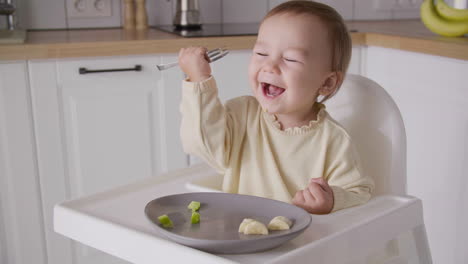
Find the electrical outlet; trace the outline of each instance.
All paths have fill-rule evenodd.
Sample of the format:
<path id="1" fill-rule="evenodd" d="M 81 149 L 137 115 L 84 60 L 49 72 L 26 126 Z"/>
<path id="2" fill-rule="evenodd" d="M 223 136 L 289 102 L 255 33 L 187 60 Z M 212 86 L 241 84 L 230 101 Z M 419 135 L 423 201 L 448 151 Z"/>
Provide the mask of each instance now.
<path id="1" fill-rule="evenodd" d="M 111 7 L 112 0 L 67 0 L 67 14 L 69 18 L 89 18 L 104 17 L 108 17 L 112 16 L 112 5 Z"/>

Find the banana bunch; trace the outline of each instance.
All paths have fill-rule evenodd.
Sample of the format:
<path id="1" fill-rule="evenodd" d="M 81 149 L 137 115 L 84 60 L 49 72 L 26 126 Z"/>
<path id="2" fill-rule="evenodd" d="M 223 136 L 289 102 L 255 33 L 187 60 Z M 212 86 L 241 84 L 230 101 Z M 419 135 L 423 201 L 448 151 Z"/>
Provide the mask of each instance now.
<path id="1" fill-rule="evenodd" d="M 433 0 L 423 0 L 425 1 L 421 4 L 420 11 L 421 18 L 426 27 L 433 32 L 440 35 L 450 37 L 457 37 L 462 36 L 468 33 L 468 9 L 456 9 L 451 7 L 444 2 L 444 0 L 436 0 L 435 6 Z"/>

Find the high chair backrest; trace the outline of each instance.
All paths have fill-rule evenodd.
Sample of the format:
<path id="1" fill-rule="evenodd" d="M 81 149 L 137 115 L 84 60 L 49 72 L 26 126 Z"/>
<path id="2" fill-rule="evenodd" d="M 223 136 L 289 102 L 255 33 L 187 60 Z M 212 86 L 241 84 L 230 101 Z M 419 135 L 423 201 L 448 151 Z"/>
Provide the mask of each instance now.
<path id="1" fill-rule="evenodd" d="M 333 118 L 343 125 L 350 135 L 359 154 L 363 168 L 363 173 L 373 176 L 376 186 L 374 195 L 387 194 L 406 195 L 406 137 L 404 125 L 399 109 L 389 94 L 377 83 L 363 76 L 348 74 L 342 86 L 336 95 L 326 102 L 327 110 Z"/>

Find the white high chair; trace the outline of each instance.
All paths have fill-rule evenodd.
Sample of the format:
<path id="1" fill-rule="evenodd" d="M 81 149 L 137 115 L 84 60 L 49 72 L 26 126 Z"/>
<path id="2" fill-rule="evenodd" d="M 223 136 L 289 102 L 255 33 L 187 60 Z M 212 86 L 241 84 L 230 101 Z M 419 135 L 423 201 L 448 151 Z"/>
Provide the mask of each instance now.
<path id="1" fill-rule="evenodd" d="M 145 218 L 143 211 L 146 203 L 160 196 L 190 191 L 220 191 L 222 178 L 205 165 L 198 165 L 155 178 L 56 205 L 54 209 L 54 227 L 55 231 L 75 240 L 131 262 L 136 263 L 153 263 L 159 261 L 202 263 L 297 263 L 343 264 L 384 263 L 390 264 L 411 263 L 431 264 L 432 262 L 423 219 L 421 200 L 406 195 L 406 147 L 404 126 L 398 107 L 382 87 L 365 77 L 354 75 L 348 75 L 339 93 L 327 103 L 327 108 L 331 115 L 345 127 L 351 135 L 361 157 L 364 172 L 373 176 L 376 183 L 376 190 L 370 201 L 363 205 L 346 209 L 327 215 L 312 215 L 312 225 L 301 235 L 279 247 L 268 251 L 251 254 L 231 255 L 214 255 L 173 243 L 154 231 L 152 224 Z"/>
<path id="2" fill-rule="evenodd" d="M 351 136 L 360 155 L 364 172 L 374 178 L 376 187 L 372 197 L 383 195 L 406 195 L 406 137 L 404 124 L 399 109 L 389 94 L 379 85 L 373 81 L 363 76 L 348 74 L 339 92 L 327 104 L 327 109 L 331 116 L 344 126 Z M 423 217 L 421 209 L 415 216 L 402 215 L 400 221 L 413 222 L 416 227 L 411 230 L 419 258 L 419 263 L 432 263 Z M 397 256 L 391 259 L 390 263 L 408 263 L 403 257 Z M 387 228 L 398 228 L 397 223 L 388 222 Z M 386 248 L 397 245 L 397 240 L 392 240 Z M 401 233 L 408 231 L 401 229 Z"/>

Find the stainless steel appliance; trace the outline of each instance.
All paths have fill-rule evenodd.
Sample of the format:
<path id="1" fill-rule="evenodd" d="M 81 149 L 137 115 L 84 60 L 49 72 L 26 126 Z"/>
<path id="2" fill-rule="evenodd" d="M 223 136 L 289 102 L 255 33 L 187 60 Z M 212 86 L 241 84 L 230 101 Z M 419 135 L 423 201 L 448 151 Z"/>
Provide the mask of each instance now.
<path id="1" fill-rule="evenodd" d="M 0 29 L 0 44 L 13 44 L 24 43 L 26 36 L 26 31 L 21 29 L 16 28 L 16 13 L 17 9 L 13 5 L 11 0 L 4 1 L 0 1 L 0 16 L 6 16 L 7 25 L 5 29 Z"/>
<path id="2" fill-rule="evenodd" d="M 188 30 L 192 29 L 196 30 L 201 28 L 202 23 L 200 14 L 199 1 L 197 0 L 177 0 L 176 5 L 176 11 L 173 22 L 174 26 L 179 29 L 184 29 Z"/>
<path id="3" fill-rule="evenodd" d="M 7 29 L 10 30 L 14 30 L 15 25 L 14 24 L 14 20 L 13 14 L 15 11 L 16 10 L 14 6 L 12 5 L 11 0 L 6 0 L 5 2 L 1 3 L 0 4 L 0 15 L 5 15 L 7 19 Z"/>

